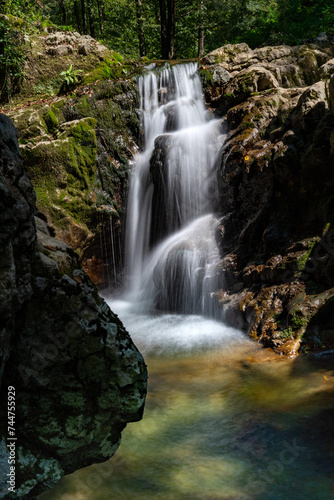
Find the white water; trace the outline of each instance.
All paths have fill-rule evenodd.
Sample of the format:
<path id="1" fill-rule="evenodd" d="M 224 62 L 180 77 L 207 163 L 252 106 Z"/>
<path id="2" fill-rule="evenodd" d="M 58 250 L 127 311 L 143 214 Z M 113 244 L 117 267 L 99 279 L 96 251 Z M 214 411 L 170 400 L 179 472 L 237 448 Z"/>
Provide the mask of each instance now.
<path id="1" fill-rule="evenodd" d="M 124 325 L 131 335 L 137 346 L 144 357 L 151 356 L 175 357 L 195 354 L 199 352 L 218 348 L 232 354 L 239 347 L 248 347 L 255 350 L 254 343 L 245 337 L 241 332 L 218 321 L 193 314 L 189 315 L 177 314 L 149 314 L 139 313 L 133 303 L 122 300 L 109 300 L 108 304 L 113 311 L 119 315 Z"/>
<path id="2" fill-rule="evenodd" d="M 138 156 L 130 183 L 127 217 L 126 244 L 126 267 L 129 278 L 127 296 L 145 312 L 156 309 L 168 312 L 217 316 L 212 295 L 218 288 L 218 269 L 219 255 L 215 235 L 217 222 L 211 210 L 216 181 L 215 163 L 224 139 L 220 123 L 216 120 L 208 120 L 203 100 L 201 85 L 197 70 L 197 64 L 185 65 L 176 65 L 159 73 L 150 72 L 139 79 L 139 89 L 145 147 L 143 152 Z"/>

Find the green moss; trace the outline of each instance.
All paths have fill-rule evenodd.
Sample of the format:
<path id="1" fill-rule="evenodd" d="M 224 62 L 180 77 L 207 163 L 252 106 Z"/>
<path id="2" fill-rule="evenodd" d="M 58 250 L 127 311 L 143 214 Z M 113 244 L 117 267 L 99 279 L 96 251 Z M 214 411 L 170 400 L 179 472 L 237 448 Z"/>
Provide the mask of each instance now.
<path id="1" fill-rule="evenodd" d="M 249 121 L 250 122 L 244 122 L 242 125 L 244 129 L 250 129 L 255 128 L 255 124 L 253 122 Z"/>
<path id="2" fill-rule="evenodd" d="M 112 80 L 120 78 L 126 76 L 127 70 L 122 64 L 121 60 L 114 60 L 108 58 L 96 65 L 94 69 L 88 73 L 84 75 L 83 80 L 83 85 L 95 82 L 98 80 Z"/>
<path id="3" fill-rule="evenodd" d="M 207 69 L 200 69 L 199 73 L 202 80 L 203 81 L 207 84 L 208 83 L 213 84 L 214 82 L 213 73 L 211 70 Z"/>
<path id="4" fill-rule="evenodd" d="M 63 113 L 64 107 L 66 104 L 66 99 L 62 98 L 52 103 L 52 106 L 51 107 L 52 112 L 53 112 L 57 119 L 59 123 L 62 123 L 64 121 L 64 117 Z"/>
<path id="5" fill-rule="evenodd" d="M 294 332 L 292 328 L 290 327 L 287 329 L 285 329 L 280 332 L 279 333 L 279 338 L 283 340 L 284 339 L 293 338 L 294 336 Z"/>
<path id="6" fill-rule="evenodd" d="M 46 113 L 43 116 L 44 121 L 47 127 L 48 132 L 52 134 L 54 134 L 55 133 L 59 126 L 59 124 L 56 116 L 52 110 L 50 109 L 48 109 Z"/>
<path id="7" fill-rule="evenodd" d="M 310 319 L 309 317 L 304 316 L 300 310 L 296 310 L 291 314 L 289 322 L 292 329 L 294 330 L 298 330 L 303 327 L 307 325 Z"/>
<path id="8" fill-rule="evenodd" d="M 322 235 L 323 238 L 327 233 L 330 228 L 331 224 L 330 223 L 326 223 L 323 230 Z"/>
<path id="9" fill-rule="evenodd" d="M 308 248 L 306 252 L 300 257 L 298 258 L 296 264 L 297 262 L 298 273 L 297 271 L 296 276 L 300 276 L 305 268 L 307 262 L 314 247 L 319 240 L 319 238 L 314 238 L 310 243 Z"/>
<path id="10" fill-rule="evenodd" d="M 29 172 L 36 190 L 38 207 L 48 213 L 55 224 L 59 227 L 67 226 L 66 214 L 70 215 L 78 223 L 88 223 L 96 209 L 88 196 L 93 185 L 96 173 L 97 141 L 95 131 L 96 120 L 92 118 L 86 118 L 79 121 L 66 123 L 60 138 L 54 141 L 40 143 L 31 148 L 25 148 L 22 152 Z"/>

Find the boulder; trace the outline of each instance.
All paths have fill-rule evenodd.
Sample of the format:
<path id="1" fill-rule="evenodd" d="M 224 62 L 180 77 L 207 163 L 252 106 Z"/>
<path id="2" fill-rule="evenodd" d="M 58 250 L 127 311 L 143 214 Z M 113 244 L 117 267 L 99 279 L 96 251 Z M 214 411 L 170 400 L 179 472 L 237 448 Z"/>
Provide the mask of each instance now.
<path id="1" fill-rule="evenodd" d="M 146 368 L 142 358 L 117 316 L 113 314 L 81 267 L 75 253 L 65 244 L 54 238 L 54 233 L 35 208 L 35 194 L 18 153 L 17 135 L 12 123 L 6 116 L 0 114 L 0 237 L 1 241 L 0 264 L 0 315 L 1 393 L 6 393 L 8 385 L 15 387 L 17 412 L 16 431 L 16 493 L 8 494 L 7 483 L 8 463 L 7 432 L 3 430 L 0 437 L 0 461 L 1 465 L 0 482 L 1 498 L 31 498 L 51 487 L 65 474 L 90 464 L 106 460 L 114 454 L 119 444 L 121 432 L 127 422 L 141 419 L 146 391 Z M 1 419 L 6 420 L 7 407 L 1 406 Z"/>

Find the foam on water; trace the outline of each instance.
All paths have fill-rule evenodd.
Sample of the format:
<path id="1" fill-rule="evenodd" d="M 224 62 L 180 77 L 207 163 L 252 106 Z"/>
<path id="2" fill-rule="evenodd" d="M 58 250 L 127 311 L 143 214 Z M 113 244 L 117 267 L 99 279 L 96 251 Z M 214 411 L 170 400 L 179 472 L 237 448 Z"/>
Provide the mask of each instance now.
<path id="1" fill-rule="evenodd" d="M 125 301 L 124 300 L 107 300 L 110 307 L 120 318 L 137 346 L 144 356 L 149 355 L 157 355 L 170 356 L 192 354 L 200 350 L 217 349 L 232 350 L 239 345 L 253 345 L 239 330 L 227 326 L 220 322 L 197 315 L 167 314 L 143 314 L 138 311 L 138 304 Z"/>

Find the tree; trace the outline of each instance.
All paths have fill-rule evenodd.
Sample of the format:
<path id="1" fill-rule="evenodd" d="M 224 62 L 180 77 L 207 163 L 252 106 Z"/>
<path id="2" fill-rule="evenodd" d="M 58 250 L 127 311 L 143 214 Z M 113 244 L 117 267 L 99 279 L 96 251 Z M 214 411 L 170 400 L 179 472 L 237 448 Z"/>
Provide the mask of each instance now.
<path id="1" fill-rule="evenodd" d="M 85 0 L 81 0 L 81 8 L 82 18 L 83 34 L 87 35 L 87 24 L 86 13 L 86 9 Z"/>
<path id="2" fill-rule="evenodd" d="M 198 56 L 199 58 L 203 56 L 204 54 L 204 4 L 204 0 L 200 0 L 200 15 L 198 31 Z"/>
<path id="3" fill-rule="evenodd" d="M 146 55 L 146 51 L 145 36 L 144 29 L 143 10 L 142 1 L 140 0 L 136 0 L 136 5 L 137 25 L 138 29 L 139 49 L 140 57 L 142 57 Z"/>
<path id="4" fill-rule="evenodd" d="M 90 33 L 93 38 L 96 38 L 95 25 L 95 18 L 94 13 L 92 0 L 87 0 L 88 10 L 89 17 Z"/>
<path id="5" fill-rule="evenodd" d="M 103 0 L 97 0 L 97 2 L 99 18 L 100 32 L 102 36 L 104 32 L 104 4 Z"/>
<path id="6" fill-rule="evenodd" d="M 174 55 L 175 26 L 176 16 L 176 4 L 175 0 L 159 0 L 160 14 L 161 48 L 161 55 L 163 59 L 172 59 Z"/>
<path id="7" fill-rule="evenodd" d="M 74 13 L 76 21 L 77 29 L 80 34 L 81 31 L 81 24 L 79 12 L 78 0 L 73 0 Z"/>
<path id="8" fill-rule="evenodd" d="M 67 25 L 67 12 L 66 7 L 65 0 L 60 0 L 60 4 L 62 12 L 63 19 L 63 25 Z"/>

